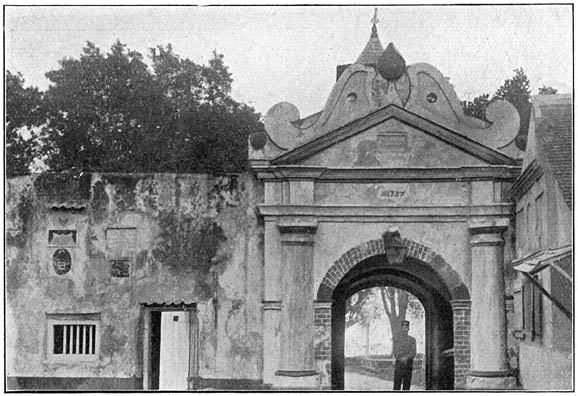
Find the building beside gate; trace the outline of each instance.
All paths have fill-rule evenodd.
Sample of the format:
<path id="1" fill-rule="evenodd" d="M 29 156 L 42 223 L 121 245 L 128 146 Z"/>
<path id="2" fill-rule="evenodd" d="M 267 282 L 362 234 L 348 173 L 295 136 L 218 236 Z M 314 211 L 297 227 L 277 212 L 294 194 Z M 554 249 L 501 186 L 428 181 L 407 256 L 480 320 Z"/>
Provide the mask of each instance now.
<path id="1" fill-rule="evenodd" d="M 573 377 L 573 335 L 572 318 L 573 272 L 572 249 L 573 240 L 572 171 L 572 99 L 570 95 L 547 95 L 533 97 L 533 116 L 528 137 L 528 147 L 524 155 L 523 171 L 510 192 L 516 204 L 516 225 L 517 231 L 515 268 L 518 277 L 511 283 L 514 302 L 513 335 L 520 341 L 518 354 L 520 381 L 526 389 L 571 389 Z"/>
<path id="2" fill-rule="evenodd" d="M 559 359 L 551 367 L 561 390 L 572 386 L 572 373 L 560 369 L 572 364 L 572 324 L 564 312 L 572 314 L 566 290 L 572 290 L 570 201 L 566 173 L 561 177 L 554 159 L 566 157 L 558 142 L 568 138 L 568 97 L 537 98 L 525 153 L 516 144 L 520 118 L 511 103 L 497 101 L 488 106 L 487 122 L 465 116 L 452 86 L 436 67 L 422 63 L 408 65 L 392 43 L 383 49 L 374 24 L 368 44 L 354 64 L 338 66 L 335 85 L 322 111 L 303 118 L 291 103 L 277 103 L 265 116 L 265 131 L 254 132 L 249 141 L 249 174 L 226 177 L 175 174 L 45 174 L 8 180 L 6 194 L 6 372 L 8 389 L 344 389 L 345 301 L 356 292 L 373 286 L 392 286 L 409 291 L 421 301 L 426 313 L 426 389 L 538 389 L 557 386 L 534 381 L 539 359 Z"/>
<path id="3" fill-rule="evenodd" d="M 257 389 L 262 386 L 262 347 L 261 290 L 255 285 L 262 285 L 261 227 L 255 211 L 259 193 L 250 175 L 217 178 L 204 175 L 170 174 L 43 174 L 12 179 L 7 182 L 5 275 L 6 283 L 6 371 L 8 389 L 149 389 L 182 390 L 207 387 Z"/>

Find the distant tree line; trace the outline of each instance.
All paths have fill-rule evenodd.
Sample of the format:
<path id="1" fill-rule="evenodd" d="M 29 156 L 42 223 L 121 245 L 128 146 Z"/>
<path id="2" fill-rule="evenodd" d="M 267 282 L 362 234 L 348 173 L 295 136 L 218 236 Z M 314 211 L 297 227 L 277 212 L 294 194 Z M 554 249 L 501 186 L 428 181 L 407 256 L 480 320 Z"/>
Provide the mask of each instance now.
<path id="1" fill-rule="evenodd" d="M 250 133 L 262 128 L 260 117 L 250 106 L 235 101 L 230 96 L 233 79 L 223 60 L 223 55 L 214 52 L 207 65 L 201 65 L 175 54 L 170 45 L 150 49 L 151 68 L 146 64 L 141 54 L 130 50 L 118 40 L 106 54 L 89 41 L 79 58 L 61 59 L 59 69 L 46 73 L 51 85 L 44 91 L 24 85 L 25 81 L 19 73 L 6 72 L 6 157 L 6 176 L 11 177 L 30 173 L 31 164 L 41 162 L 49 171 L 144 172 L 191 172 L 230 173 L 244 171 L 247 155 L 247 139 Z"/>

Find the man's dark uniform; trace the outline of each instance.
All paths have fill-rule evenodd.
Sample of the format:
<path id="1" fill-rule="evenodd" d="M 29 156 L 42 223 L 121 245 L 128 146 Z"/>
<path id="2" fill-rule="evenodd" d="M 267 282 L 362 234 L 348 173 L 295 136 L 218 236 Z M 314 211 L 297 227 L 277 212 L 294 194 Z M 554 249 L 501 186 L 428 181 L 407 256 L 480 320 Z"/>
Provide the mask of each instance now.
<path id="1" fill-rule="evenodd" d="M 415 338 L 408 335 L 406 330 L 403 329 L 405 325 L 409 330 L 409 322 L 403 320 L 402 325 L 402 329 L 400 333 L 393 341 L 393 352 L 396 359 L 394 375 L 394 390 L 400 390 L 403 382 L 403 390 L 409 390 L 411 385 L 412 372 L 413 368 L 413 360 L 416 354 L 416 342 Z"/>

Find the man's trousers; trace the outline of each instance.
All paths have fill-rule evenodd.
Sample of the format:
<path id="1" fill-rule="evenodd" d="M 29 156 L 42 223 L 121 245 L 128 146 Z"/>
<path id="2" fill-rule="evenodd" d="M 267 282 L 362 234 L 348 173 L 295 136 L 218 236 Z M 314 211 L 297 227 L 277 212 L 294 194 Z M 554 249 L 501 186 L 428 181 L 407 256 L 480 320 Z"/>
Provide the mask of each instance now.
<path id="1" fill-rule="evenodd" d="M 402 390 L 401 386 L 403 385 L 403 390 L 410 390 L 412 374 L 413 366 L 413 359 L 409 359 L 404 363 L 397 359 L 395 363 L 394 378 L 394 385 L 393 390 Z"/>

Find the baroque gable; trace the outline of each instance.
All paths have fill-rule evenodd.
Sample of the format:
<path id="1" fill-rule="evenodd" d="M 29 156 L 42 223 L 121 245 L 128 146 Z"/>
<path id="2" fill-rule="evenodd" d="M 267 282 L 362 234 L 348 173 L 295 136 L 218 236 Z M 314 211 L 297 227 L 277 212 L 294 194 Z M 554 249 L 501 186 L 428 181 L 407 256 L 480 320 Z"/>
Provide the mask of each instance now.
<path id="1" fill-rule="evenodd" d="M 419 63 L 406 66 L 405 61 L 391 42 L 378 58 L 381 46 L 373 43 L 370 56 L 361 56 L 355 64 L 350 65 L 342 71 L 322 111 L 302 119 L 296 106 L 286 102 L 279 103 L 269 110 L 265 118 L 265 130 L 253 134 L 250 139 L 249 158 L 254 163 L 337 166 L 347 167 L 364 166 L 390 167 L 437 166 L 441 163 L 447 166 L 515 165 L 521 153 L 514 143 L 519 127 L 519 116 L 515 108 L 507 101 L 495 101 L 487 109 L 487 122 L 464 115 L 460 102 L 452 86 L 439 70 L 428 64 Z"/>

